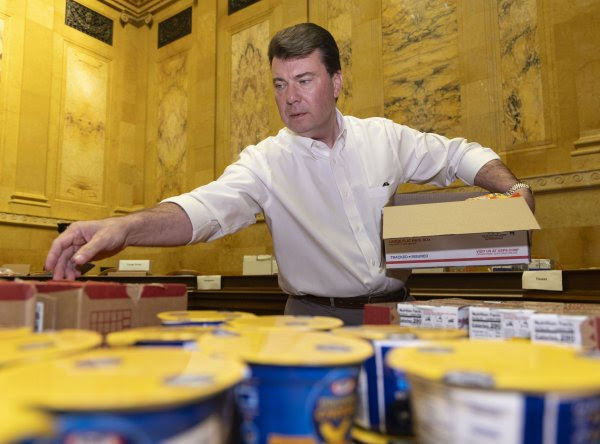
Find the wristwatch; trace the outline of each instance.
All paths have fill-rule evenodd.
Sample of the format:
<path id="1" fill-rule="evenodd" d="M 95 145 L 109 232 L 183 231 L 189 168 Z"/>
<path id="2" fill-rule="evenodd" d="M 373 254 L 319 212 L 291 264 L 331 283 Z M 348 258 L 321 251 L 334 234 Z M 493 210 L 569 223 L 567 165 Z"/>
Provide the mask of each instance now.
<path id="1" fill-rule="evenodd" d="M 526 189 L 532 192 L 531 188 L 528 184 L 521 182 L 517 182 L 508 189 L 504 194 L 508 196 L 511 196 L 521 189 Z"/>

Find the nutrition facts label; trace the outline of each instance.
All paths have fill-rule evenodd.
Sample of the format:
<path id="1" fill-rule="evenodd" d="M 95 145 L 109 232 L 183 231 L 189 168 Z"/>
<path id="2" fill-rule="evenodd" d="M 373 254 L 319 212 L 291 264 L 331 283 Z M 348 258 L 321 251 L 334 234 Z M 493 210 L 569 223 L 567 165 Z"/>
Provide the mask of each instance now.
<path id="1" fill-rule="evenodd" d="M 89 329 L 103 333 L 107 333 L 133 327 L 132 326 L 132 310 L 125 309 L 123 310 L 99 310 L 90 312 L 90 316 Z"/>

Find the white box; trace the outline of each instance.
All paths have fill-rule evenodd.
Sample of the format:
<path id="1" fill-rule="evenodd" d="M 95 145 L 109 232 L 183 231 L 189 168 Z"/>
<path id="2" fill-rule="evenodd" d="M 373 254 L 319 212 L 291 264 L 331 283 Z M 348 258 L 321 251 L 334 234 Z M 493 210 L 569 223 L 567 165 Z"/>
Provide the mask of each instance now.
<path id="1" fill-rule="evenodd" d="M 197 277 L 197 290 L 217 290 L 221 289 L 221 275 L 202 275 Z"/>
<path id="2" fill-rule="evenodd" d="M 528 231 L 540 228 L 524 199 L 520 197 L 497 199 L 483 199 L 427 204 L 384 207 L 383 212 L 383 235 L 386 258 L 386 268 L 423 268 L 472 265 L 525 264 L 530 263 L 530 252 Z"/>
<path id="3" fill-rule="evenodd" d="M 151 268 L 151 260 L 119 260 L 118 271 L 135 271 L 150 272 Z"/>
<path id="4" fill-rule="evenodd" d="M 474 339 L 502 339 L 501 316 L 498 309 L 494 308 L 478 306 L 469 306 L 469 338 Z"/>
<path id="5" fill-rule="evenodd" d="M 534 310 L 526 309 L 518 309 L 502 308 L 497 311 L 500 312 L 502 337 L 505 339 L 516 338 L 525 338 L 529 339 L 531 335 L 531 318 L 535 312 Z"/>
<path id="6" fill-rule="evenodd" d="M 243 275 L 272 275 L 272 255 L 245 255 L 243 258 Z"/>

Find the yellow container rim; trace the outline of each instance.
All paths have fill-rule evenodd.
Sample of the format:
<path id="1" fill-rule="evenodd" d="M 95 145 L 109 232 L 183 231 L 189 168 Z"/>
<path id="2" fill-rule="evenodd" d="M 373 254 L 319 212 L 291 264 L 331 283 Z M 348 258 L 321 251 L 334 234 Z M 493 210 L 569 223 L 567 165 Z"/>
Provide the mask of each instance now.
<path id="1" fill-rule="evenodd" d="M 198 343 L 201 351 L 212 354 L 240 359 L 248 363 L 281 366 L 337 366 L 361 363 L 372 355 L 372 348 L 370 344 L 362 339 L 338 336 L 325 332 L 286 330 L 240 330 L 232 329 L 218 329 L 201 337 Z"/>
<path id="2" fill-rule="evenodd" d="M 343 326 L 343 321 L 337 318 L 325 316 L 306 316 L 284 315 L 266 315 L 247 318 L 237 318 L 227 323 L 235 328 L 242 329 L 286 329 L 310 331 L 325 330 L 329 330 Z"/>
<path id="3" fill-rule="evenodd" d="M 202 310 L 185 310 L 181 311 L 174 311 L 162 312 L 157 315 L 162 322 L 167 324 L 188 323 L 211 323 L 226 322 L 230 320 L 242 317 L 253 317 L 257 316 L 251 313 L 236 311 L 203 310 Z"/>
<path id="4" fill-rule="evenodd" d="M 240 361 L 210 357 L 200 352 L 174 348 L 116 348 L 112 349 L 97 349 L 74 356 L 41 362 L 0 372 L 0 389 L 4 396 L 20 403 L 50 410 L 67 411 L 106 411 L 138 410 L 179 405 L 203 400 L 232 387 L 245 376 L 248 368 Z"/>
<path id="5" fill-rule="evenodd" d="M 102 342 L 102 336 L 98 332 L 86 330 L 66 329 L 65 330 L 42 332 L 19 335 L 3 339 L 0 343 L 0 366 L 9 365 L 51 358 L 85 350 L 99 346 Z"/>
<path id="6" fill-rule="evenodd" d="M 600 358 L 579 352 L 571 348 L 520 341 L 500 341 L 473 340 L 469 341 L 436 341 L 422 347 L 398 349 L 392 350 L 387 357 L 387 362 L 391 367 L 425 379 L 454 385 L 473 386 L 482 388 L 536 392 L 560 391 L 565 392 L 593 391 L 600 393 Z"/>
<path id="7" fill-rule="evenodd" d="M 173 341 L 180 341 L 184 342 L 191 341 L 195 341 L 202 335 L 217 328 L 213 326 L 155 326 L 153 327 L 144 327 L 136 328 L 109 333 L 105 340 L 106 344 L 112 347 L 125 346 L 132 346 L 142 341 L 164 342 Z"/>

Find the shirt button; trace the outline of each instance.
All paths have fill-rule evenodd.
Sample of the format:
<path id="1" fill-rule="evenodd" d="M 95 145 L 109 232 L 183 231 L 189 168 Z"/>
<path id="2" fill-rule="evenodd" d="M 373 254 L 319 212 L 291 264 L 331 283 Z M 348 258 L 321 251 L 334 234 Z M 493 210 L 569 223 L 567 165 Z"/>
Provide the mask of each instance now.
<path id="1" fill-rule="evenodd" d="M 374 266 L 375 266 L 376 261 L 373 259 L 371 261 L 371 265 Z"/>

